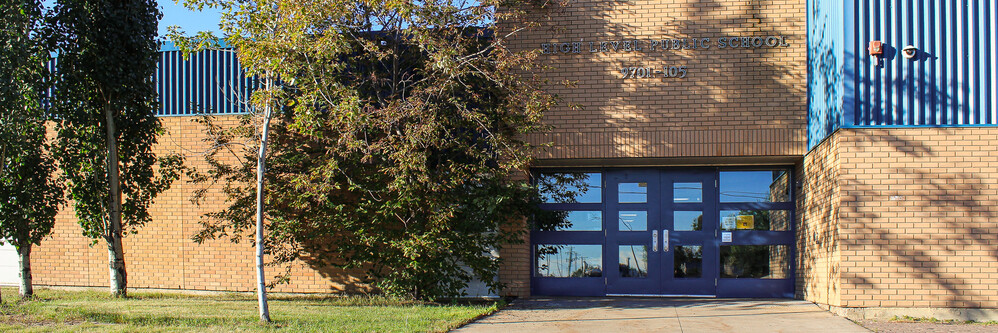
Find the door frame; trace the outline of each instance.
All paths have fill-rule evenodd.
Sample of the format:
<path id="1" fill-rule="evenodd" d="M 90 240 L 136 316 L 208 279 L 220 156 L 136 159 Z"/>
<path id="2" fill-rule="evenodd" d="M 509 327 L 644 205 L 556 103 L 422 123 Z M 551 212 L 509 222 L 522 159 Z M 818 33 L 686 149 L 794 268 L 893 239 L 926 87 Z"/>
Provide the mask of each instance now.
<path id="1" fill-rule="evenodd" d="M 664 201 L 671 200 L 671 195 L 659 195 L 657 209 L 652 202 L 652 192 L 664 193 L 665 175 L 685 173 L 707 175 L 713 179 L 714 183 L 704 182 L 703 195 L 704 231 L 709 228 L 714 230 L 713 244 L 708 247 L 708 241 L 704 241 L 705 249 L 714 249 L 714 254 L 704 253 L 703 258 L 704 277 L 708 274 L 714 275 L 713 294 L 719 297 L 764 297 L 793 298 L 796 276 L 796 210 L 797 194 L 796 175 L 793 167 L 785 165 L 767 165 L 739 167 L 655 167 L 633 168 L 544 168 L 532 170 L 532 176 L 536 179 L 540 174 L 585 172 L 601 174 L 601 203 L 543 203 L 540 208 L 547 210 L 598 210 L 602 212 L 602 231 L 530 231 L 530 257 L 528 261 L 532 295 L 564 296 L 603 296 L 624 295 L 647 296 L 694 296 L 694 293 L 669 293 L 664 285 L 668 279 L 658 279 L 662 286 L 622 293 L 615 293 L 609 288 L 611 275 L 618 273 L 617 266 L 618 248 L 614 237 L 609 237 L 608 231 L 617 229 L 617 209 L 611 209 L 611 195 L 616 196 L 616 187 L 609 189 L 609 177 L 618 172 L 654 173 L 659 191 L 653 191 L 649 183 L 649 233 L 655 226 L 659 231 L 658 251 L 649 251 L 649 262 L 660 262 L 658 273 L 649 268 L 649 281 L 654 276 L 660 277 L 672 270 L 672 262 L 664 262 L 661 250 L 663 243 L 662 226 L 674 217 L 665 215 L 674 211 L 676 207 Z M 788 277 L 783 279 L 721 278 L 720 247 L 728 245 L 788 245 Z M 789 201 L 785 202 L 755 203 L 720 203 L 721 172 L 734 171 L 768 171 L 786 170 L 788 178 Z M 589 244 L 602 246 L 602 277 L 581 277 L 561 278 L 537 276 L 537 248 L 538 244 Z M 721 243 L 720 211 L 737 209 L 773 209 L 789 211 L 789 225 L 786 231 L 741 230 L 731 243 Z M 679 239 L 674 232 L 670 232 L 670 246 L 674 246 Z M 657 211 L 658 218 L 653 218 L 652 211 Z"/>

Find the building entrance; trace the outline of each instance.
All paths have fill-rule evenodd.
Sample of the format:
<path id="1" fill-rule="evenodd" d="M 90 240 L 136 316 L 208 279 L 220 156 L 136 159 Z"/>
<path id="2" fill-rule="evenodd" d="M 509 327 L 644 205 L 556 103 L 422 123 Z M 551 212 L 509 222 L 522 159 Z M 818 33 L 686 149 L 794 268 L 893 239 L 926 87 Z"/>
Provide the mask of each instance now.
<path id="1" fill-rule="evenodd" d="M 590 172 L 538 173 L 536 179 L 544 194 L 544 214 L 535 217 L 531 238 L 534 255 L 532 289 L 534 295 L 641 295 L 749 297 L 792 297 L 793 206 L 789 170 L 647 169 L 609 169 Z"/>

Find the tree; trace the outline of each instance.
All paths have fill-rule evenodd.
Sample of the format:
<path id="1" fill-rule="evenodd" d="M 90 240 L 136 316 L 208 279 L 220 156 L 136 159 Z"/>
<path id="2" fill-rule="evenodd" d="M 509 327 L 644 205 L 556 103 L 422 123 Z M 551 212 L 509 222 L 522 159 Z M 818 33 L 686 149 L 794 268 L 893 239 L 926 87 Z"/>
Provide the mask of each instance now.
<path id="1" fill-rule="evenodd" d="M 187 5 L 221 7 L 224 41 L 238 53 L 241 64 L 253 75 L 263 75 L 277 83 L 266 95 L 280 94 L 268 143 L 264 214 L 267 218 L 267 251 L 278 265 L 304 259 L 344 267 L 365 267 L 371 280 L 386 293 L 425 299 L 458 295 L 472 278 L 478 278 L 494 289 L 502 288 L 496 277 L 500 260 L 487 254 L 522 238 L 522 218 L 531 214 L 538 200 L 536 188 L 516 179 L 530 162 L 531 150 L 521 137 L 544 128 L 540 121 L 542 113 L 553 104 L 553 98 L 536 87 L 536 78 L 528 75 L 535 53 L 510 51 L 505 45 L 523 26 L 525 1 L 281 1 L 193 0 Z M 241 164 L 230 167 L 211 155 L 204 182 L 225 182 L 232 203 L 226 210 L 208 215 L 197 241 L 228 236 L 235 240 L 251 230 L 254 209 L 253 170 L 258 158 L 248 151 Z M 237 129 L 227 133 L 256 133 Z"/>
<path id="2" fill-rule="evenodd" d="M 267 158 L 267 149 L 269 141 L 271 124 L 274 114 L 274 105 L 279 103 L 275 97 L 279 95 L 280 89 L 275 89 L 273 74 L 265 70 L 258 78 L 264 89 L 256 91 L 257 101 L 248 101 L 238 97 L 233 103 L 244 103 L 250 112 L 248 119 L 254 125 L 250 126 L 246 123 L 238 128 L 246 133 L 254 133 L 260 139 L 255 142 L 257 155 L 254 157 L 256 185 L 254 196 L 255 219 L 254 234 L 256 285 L 258 301 L 259 317 L 262 322 L 271 322 L 268 301 L 265 268 L 266 264 L 265 257 L 266 250 L 265 237 L 265 205 Z M 206 32 L 198 38 L 187 37 L 176 27 L 170 27 L 170 38 L 176 41 L 185 58 L 191 53 L 203 50 L 208 47 L 224 51 L 232 52 L 218 44 L 216 39 Z M 229 133 L 224 129 L 215 127 L 209 110 L 197 110 L 205 114 L 201 121 L 208 127 L 209 141 L 214 141 L 209 150 L 214 154 L 231 143 Z M 214 158 L 208 157 L 214 166 L 220 166 Z M 195 197 L 195 203 L 204 192 L 200 192 Z M 204 238 L 199 238 L 198 243 L 202 242 Z M 221 134 L 213 136 L 212 132 Z"/>
<path id="3" fill-rule="evenodd" d="M 0 74 L 0 82 L 6 82 L 0 88 L 0 245 L 7 241 L 14 246 L 19 256 L 20 294 L 22 298 L 30 298 L 33 294 L 30 263 L 32 246 L 37 244 L 51 232 L 59 206 L 63 201 L 63 186 L 54 179 L 55 162 L 47 153 L 45 118 L 42 101 L 48 75 L 45 65 L 49 57 L 40 33 L 43 18 L 40 2 L 32 0 L 18 0 L 0 7 L 0 20 L 5 23 L 0 29 L 0 63 L 5 64 Z"/>
<path id="4" fill-rule="evenodd" d="M 125 231 L 132 231 L 150 220 L 148 207 L 156 196 L 167 189 L 178 177 L 183 161 L 177 154 L 158 158 L 151 150 L 163 128 L 155 114 L 157 102 L 153 78 L 156 69 L 158 9 L 154 0 L 62 0 L 55 5 L 53 35 L 57 37 L 57 75 L 53 112 L 57 119 L 56 154 L 65 178 L 84 235 L 97 241 L 102 238 L 107 246 L 109 257 L 110 289 L 115 296 L 126 296 L 127 281 L 122 238 Z"/>

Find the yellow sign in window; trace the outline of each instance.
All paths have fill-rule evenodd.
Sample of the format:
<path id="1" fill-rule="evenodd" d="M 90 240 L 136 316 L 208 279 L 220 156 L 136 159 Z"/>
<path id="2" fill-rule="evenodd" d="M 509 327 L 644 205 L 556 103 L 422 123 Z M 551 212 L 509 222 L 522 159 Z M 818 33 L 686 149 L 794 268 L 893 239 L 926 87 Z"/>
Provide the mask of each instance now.
<path id="1" fill-rule="evenodd" d="M 737 215 L 737 229 L 742 230 L 750 230 L 754 229 L 754 215 Z"/>

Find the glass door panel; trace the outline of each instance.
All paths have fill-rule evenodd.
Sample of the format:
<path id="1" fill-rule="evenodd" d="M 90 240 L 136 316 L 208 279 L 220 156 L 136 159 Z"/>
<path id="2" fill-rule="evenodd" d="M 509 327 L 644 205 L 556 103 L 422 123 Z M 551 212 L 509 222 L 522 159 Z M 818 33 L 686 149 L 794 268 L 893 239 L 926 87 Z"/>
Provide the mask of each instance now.
<path id="1" fill-rule="evenodd" d="M 661 281 L 661 293 L 668 295 L 715 295 L 715 285 L 718 274 L 718 244 L 715 237 L 718 230 L 716 206 L 715 175 L 713 171 L 664 172 L 661 181 L 663 188 L 661 202 L 664 249 L 661 256 L 661 265 L 670 269 L 671 273 L 663 274 Z"/>
<path id="2" fill-rule="evenodd" d="M 659 233 L 662 229 L 659 203 L 661 195 L 660 172 L 653 170 L 614 170 L 605 172 L 607 199 L 604 215 L 617 218 L 616 224 L 611 221 L 605 222 L 606 234 L 606 245 L 604 249 L 604 262 L 607 294 L 658 294 L 660 277 L 663 271 L 660 262 L 661 245 Z"/>

